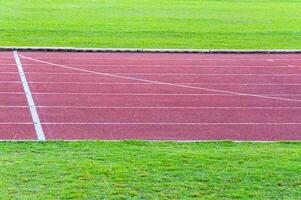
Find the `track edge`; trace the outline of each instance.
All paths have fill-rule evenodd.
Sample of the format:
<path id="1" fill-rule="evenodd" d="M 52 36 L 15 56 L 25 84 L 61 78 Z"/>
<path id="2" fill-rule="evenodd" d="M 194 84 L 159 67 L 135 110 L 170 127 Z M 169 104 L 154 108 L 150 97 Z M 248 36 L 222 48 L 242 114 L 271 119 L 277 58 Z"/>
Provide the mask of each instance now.
<path id="1" fill-rule="evenodd" d="M 209 54 L 214 53 L 225 54 L 229 53 L 234 54 L 232 53 L 239 54 L 249 53 L 268 54 L 280 54 L 297 53 L 301 53 L 301 49 L 275 49 L 263 50 L 257 49 L 251 50 L 229 49 L 165 49 L 131 48 L 86 48 L 64 47 L 47 47 L 13 46 L 0 46 L 0 51 L 16 51 L 14 50 L 23 51 L 31 51 L 54 52 L 111 52 L 144 53 L 188 53 Z"/>

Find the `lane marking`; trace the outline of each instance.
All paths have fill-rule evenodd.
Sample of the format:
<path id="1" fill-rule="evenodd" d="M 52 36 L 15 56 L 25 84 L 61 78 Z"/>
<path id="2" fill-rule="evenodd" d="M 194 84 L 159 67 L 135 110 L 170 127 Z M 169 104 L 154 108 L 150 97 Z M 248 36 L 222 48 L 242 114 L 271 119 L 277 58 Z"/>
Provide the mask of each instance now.
<path id="1" fill-rule="evenodd" d="M 301 123 L 268 123 L 270 122 L 264 123 L 255 123 L 257 122 L 251 123 L 183 123 L 163 122 L 155 123 L 151 122 L 139 123 L 132 122 L 134 123 L 118 122 L 75 122 L 44 122 L 41 124 L 50 125 L 301 125 Z"/>
<path id="2" fill-rule="evenodd" d="M 240 73 L 232 74 L 228 74 L 208 73 L 210 74 L 203 73 L 197 74 L 191 73 L 180 74 L 182 73 L 120 73 L 114 72 L 109 74 L 116 75 L 121 75 L 140 76 L 301 76 L 301 74 L 292 74 L 294 73 L 288 74 L 250 74 L 252 73 L 244 74 L 238 74 Z M 28 72 L 24 74 L 33 75 L 82 75 L 90 75 L 92 74 L 87 72 L 85 73 L 79 73 L 59 72 Z M 0 74 L 16 74 L 19 72 L 0 72 Z M 107 72 L 98 72 L 101 73 L 109 73 Z"/>
<path id="3" fill-rule="evenodd" d="M 182 60 L 189 61 L 225 61 L 229 60 L 230 61 L 234 60 L 234 61 L 238 60 L 241 61 L 245 60 L 247 61 L 252 60 L 256 61 L 259 60 L 263 61 L 267 60 L 268 61 L 284 60 L 301 60 L 301 58 L 240 58 L 201 58 L 203 57 L 197 58 L 168 58 L 168 59 L 160 57 L 147 57 L 149 58 L 143 57 L 134 57 L 136 58 L 126 57 L 123 58 L 119 57 L 86 57 L 88 58 L 84 58 L 84 60 L 133 60 L 142 61 L 147 60 L 154 61 L 152 60 L 163 61 L 184 61 Z M 66 59 L 71 60 L 83 60 L 83 58 L 65 55 L 65 57 L 64 58 L 56 57 L 39 57 L 36 59 L 43 59 L 66 60 Z"/>
<path id="4" fill-rule="evenodd" d="M 2 94 L 7 95 L 24 95 L 24 92 L 0 92 L 0 95 L 4 95 Z"/>
<path id="5" fill-rule="evenodd" d="M 0 122 L 0 125 L 28 125 L 28 124 L 32 125 L 34 123 L 32 122 Z"/>
<path id="6" fill-rule="evenodd" d="M 233 66 L 234 65 L 228 66 L 223 66 L 225 65 L 219 66 L 213 66 L 209 65 L 205 66 L 186 64 L 164 64 L 166 65 L 159 64 L 161 65 L 155 64 L 133 64 L 129 65 L 125 64 L 83 64 L 69 63 L 68 65 L 76 66 L 95 67 L 139 67 L 146 66 L 144 67 L 167 68 L 171 68 L 168 66 L 172 66 L 172 68 L 197 68 L 291 68 L 293 67 L 300 68 L 301 66 L 291 66 L 285 65 L 279 66 L 257 65 L 253 65 L 247 66 L 249 65 Z M 41 66 L 41 64 L 31 63 L 33 64 L 23 64 L 23 66 Z M 0 66 L 2 65 L 6 65 L 4 64 L 0 64 Z M 12 64 L 6 64 L 9 65 L 14 65 Z"/>
<path id="7" fill-rule="evenodd" d="M 121 79 L 132 80 L 141 82 L 156 83 L 161 85 L 174 86 L 172 87 L 184 88 L 201 90 L 213 92 L 224 93 L 237 95 L 242 96 L 248 96 L 267 99 L 284 101 L 299 102 L 300 104 L 301 100 L 292 99 L 277 97 L 272 97 L 261 95 L 247 94 L 249 93 L 234 92 L 223 90 L 212 89 L 203 87 L 187 86 L 189 85 L 176 84 L 164 82 L 150 80 L 138 78 L 128 77 L 126 76 L 116 75 L 108 73 L 102 73 L 94 71 L 81 69 L 53 63 L 48 62 L 32 58 L 31 57 L 21 56 L 21 57 L 25 59 L 34 61 L 45 64 L 62 68 L 71 69 L 77 71 L 87 72 L 88 73 L 101 75 L 109 77 L 119 78 Z"/>
<path id="8" fill-rule="evenodd" d="M 29 108 L 33 122 L 38 140 L 40 141 L 44 141 L 46 140 L 41 124 L 36 108 L 31 92 L 28 84 L 26 78 L 23 68 L 21 63 L 20 58 L 16 50 L 13 52 L 15 60 L 19 73 L 19 74 L 23 87 L 28 103 Z"/>
<path id="9" fill-rule="evenodd" d="M 29 106 L 25 106 L 15 105 L 0 105 L 0 108 L 29 108 Z M 24 96 L 24 93 L 23 94 Z"/>
<path id="10" fill-rule="evenodd" d="M 195 93 L 197 94 L 189 93 L 185 94 L 185 93 L 180 94 L 174 93 L 169 93 L 171 94 L 165 93 L 93 93 L 95 92 L 91 93 L 83 92 L 85 93 L 75 92 L 64 92 L 60 93 L 54 92 L 32 92 L 33 95 L 88 95 L 107 96 L 232 96 L 237 97 L 237 95 L 229 94 L 213 94 L 207 93 L 201 94 Z M 257 95 L 272 96 L 270 97 L 277 96 L 301 96 L 301 94 L 255 94 Z M 13 93 L 8 93 L 11 94 L 15 94 Z M 2 93 L 5 94 L 7 93 Z M 20 93 L 15 93 L 18 94 Z"/>
<path id="11" fill-rule="evenodd" d="M 270 122 L 264 123 L 235 123 L 237 122 L 233 123 L 229 122 L 230 123 L 180 123 L 166 122 L 154 123 L 150 122 L 140 123 L 132 122 L 134 123 L 120 122 L 94 122 L 90 123 L 84 122 L 43 122 L 40 124 L 51 125 L 301 125 L 301 123 L 293 123 L 295 122 L 289 123 L 268 123 Z M 0 125 L 32 125 L 32 122 L 0 122 Z"/>
<path id="12" fill-rule="evenodd" d="M 0 83 L 4 83 L 15 84 L 23 84 L 18 81 L 0 81 Z"/>
<path id="13" fill-rule="evenodd" d="M 71 82 L 57 81 L 50 82 L 48 81 L 28 81 L 28 83 L 37 84 L 73 84 L 86 85 L 90 84 L 101 85 L 158 85 L 158 83 L 149 83 L 141 82 L 143 83 L 131 82 L 77 82 L 69 81 Z M 192 83 L 186 82 L 188 83 L 182 82 L 184 83 L 178 82 L 174 82 L 174 84 L 193 85 L 213 85 L 226 86 L 231 85 L 244 86 L 284 86 L 288 85 L 295 86 L 301 86 L 301 83 L 255 83 L 212 83 L 208 82 L 204 83 L 200 82 L 201 83 Z M 5 81 L 2 82 L 5 83 Z M 1 80 L 0 82 L 1 84 Z"/>
<path id="14" fill-rule="evenodd" d="M 301 109 L 301 107 L 285 107 L 281 106 L 269 107 L 260 107 L 256 106 L 252 107 L 243 107 L 235 106 L 231 107 L 231 106 L 212 107 L 208 106 L 209 107 L 200 106 L 202 107 L 194 106 L 196 107 L 186 106 L 188 107 L 182 106 L 178 106 L 180 107 L 174 106 L 167 107 L 165 106 L 64 106 L 42 105 L 40 106 L 36 106 L 36 108 L 48 108 L 59 109 L 57 108 L 64 109 L 270 109 L 286 109 L 290 110 L 291 109 Z M 0 108 L 29 108 L 29 106 L 9 105 L 0 105 Z"/>
<path id="15" fill-rule="evenodd" d="M 37 106 L 35 107 L 42 108 L 52 108 L 56 109 L 60 108 L 65 109 L 301 109 L 301 105 L 300 107 L 256 107 L 212 107 L 192 107 L 190 106 L 186 107 L 184 106 L 180 107 L 176 107 L 170 106 L 172 107 L 152 106 L 54 106 L 48 105 L 50 106 L 45 105 L 43 106 Z"/>
<path id="16" fill-rule="evenodd" d="M 220 94 L 200 93 L 202 94 L 194 93 L 186 93 L 188 94 L 182 93 L 169 93 L 171 94 L 165 93 L 101 93 L 93 92 L 89 93 L 85 92 L 59 92 L 31 92 L 32 95 L 88 95 L 107 96 L 234 96 L 234 97 L 238 95 L 226 94 Z M 262 94 L 257 94 L 255 95 L 275 96 L 301 96 L 301 94 L 268 94 L 264 94 L 260 93 Z M 24 95 L 24 92 L 0 92 L 0 95 Z"/>

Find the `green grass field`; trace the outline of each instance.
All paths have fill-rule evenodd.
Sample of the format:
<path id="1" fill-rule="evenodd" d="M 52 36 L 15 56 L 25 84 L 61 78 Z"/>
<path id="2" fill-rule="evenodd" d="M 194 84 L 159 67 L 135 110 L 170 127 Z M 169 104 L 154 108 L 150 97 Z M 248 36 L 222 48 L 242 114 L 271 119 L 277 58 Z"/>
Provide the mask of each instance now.
<path id="1" fill-rule="evenodd" d="M 292 1 L 270 0 L 216 0 L 120 0 L 31 0 L 29 4 L 28 0 L 0 0 L 0 45 L 5 46 L 58 46 L 73 47 L 156 48 L 185 48 L 208 49 L 301 49 L 301 0 Z"/>
<path id="2" fill-rule="evenodd" d="M 301 143 L 234 143 L 230 142 L 208 143 L 162 143 L 130 141 L 126 142 L 49 142 L 45 143 L 23 142 L 0 142 L 0 172 L 1 176 L 0 187 L 1 199 L 101 199 L 248 199 L 300 199 L 301 193 Z"/>

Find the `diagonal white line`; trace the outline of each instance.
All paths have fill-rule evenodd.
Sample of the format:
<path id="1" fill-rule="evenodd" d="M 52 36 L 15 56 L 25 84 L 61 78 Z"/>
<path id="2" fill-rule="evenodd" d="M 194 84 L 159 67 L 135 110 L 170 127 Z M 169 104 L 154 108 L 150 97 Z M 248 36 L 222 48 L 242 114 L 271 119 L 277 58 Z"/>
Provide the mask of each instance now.
<path id="1" fill-rule="evenodd" d="M 28 84 L 26 78 L 21 62 L 18 54 L 17 51 L 13 51 L 15 60 L 19 73 L 20 78 L 23 86 L 24 92 L 25 92 L 28 103 L 33 122 L 37 136 L 38 140 L 43 141 L 45 141 L 46 140 L 42 127 L 38 114 L 36 108 L 31 92 Z"/>
<path id="2" fill-rule="evenodd" d="M 90 70 L 86 70 L 78 68 L 71 67 L 64 65 L 57 64 L 36 59 L 30 57 L 24 56 L 21 55 L 22 58 L 40 63 L 46 64 L 62 68 L 71 69 L 77 71 L 87 72 L 88 73 L 101 75 L 111 77 L 122 79 L 131 80 L 142 82 L 155 83 L 161 85 L 166 85 L 176 87 L 184 88 L 201 90 L 215 92 L 221 93 L 232 94 L 242 96 L 249 96 L 253 97 L 266 99 L 277 100 L 295 102 L 301 102 L 301 100 L 277 97 L 272 97 L 268 96 L 251 94 L 238 92 L 234 92 L 230 91 L 213 89 L 202 87 L 198 87 L 172 83 L 157 81 L 145 79 L 129 77 L 126 76 L 116 75 L 108 73 L 103 73 Z"/>

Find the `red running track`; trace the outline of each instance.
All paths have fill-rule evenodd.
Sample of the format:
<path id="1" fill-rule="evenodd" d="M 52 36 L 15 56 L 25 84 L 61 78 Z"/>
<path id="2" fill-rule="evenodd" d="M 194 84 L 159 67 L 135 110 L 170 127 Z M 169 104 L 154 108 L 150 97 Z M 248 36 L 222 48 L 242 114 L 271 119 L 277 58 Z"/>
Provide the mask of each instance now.
<path id="1" fill-rule="evenodd" d="M 21 61 L 20 65 L 24 71 L 31 92 L 25 96 L 24 84 L 21 80 L 15 55 L 11 52 L 0 52 L 0 140 L 37 140 L 39 134 L 43 134 L 46 140 L 80 140 L 101 139 L 108 140 L 131 139 L 164 140 L 245 140 L 260 141 L 301 140 L 301 54 L 178 54 L 156 53 L 96 53 L 18 52 L 17 55 Z M 36 109 L 42 132 L 35 129 L 32 107 Z M 33 98 L 34 106 L 27 102 L 28 95 Z"/>

